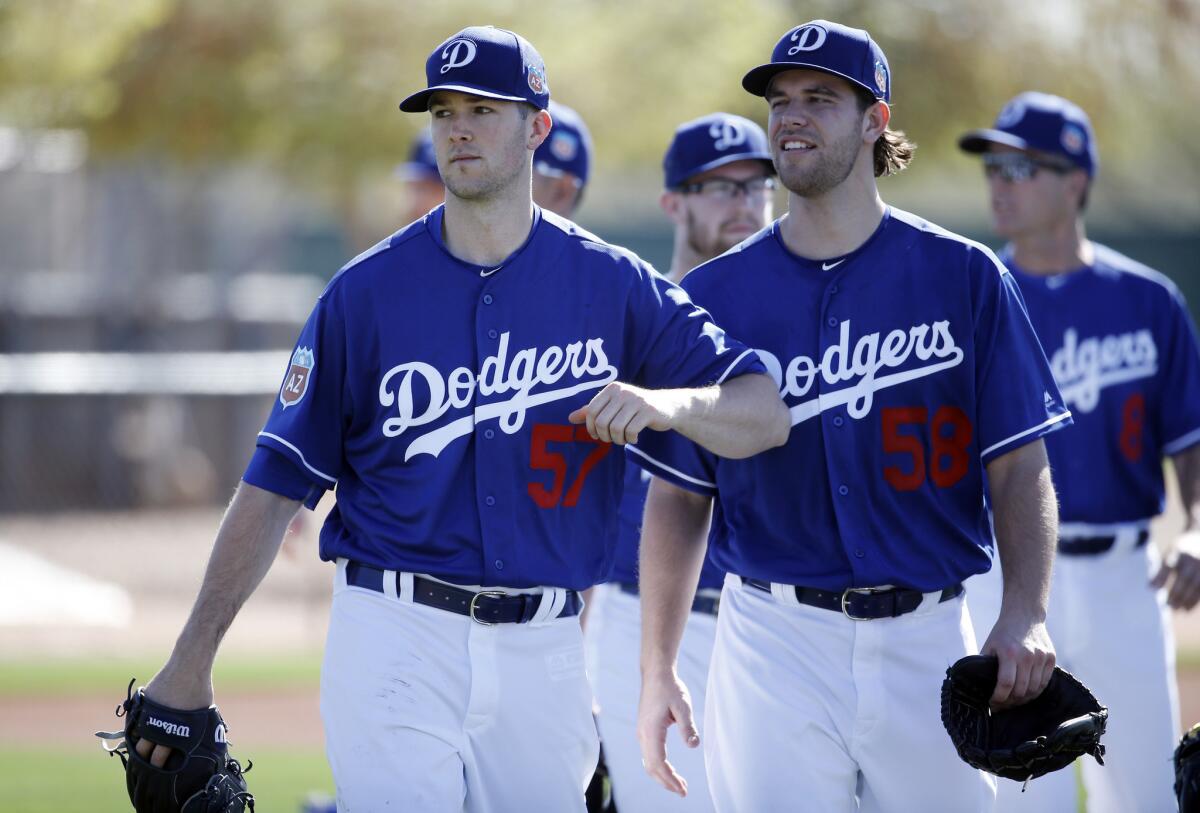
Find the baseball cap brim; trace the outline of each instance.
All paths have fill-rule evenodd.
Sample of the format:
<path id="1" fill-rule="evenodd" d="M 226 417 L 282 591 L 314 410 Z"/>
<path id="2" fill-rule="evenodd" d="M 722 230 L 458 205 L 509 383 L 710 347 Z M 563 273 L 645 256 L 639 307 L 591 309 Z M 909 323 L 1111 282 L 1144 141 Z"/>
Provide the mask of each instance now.
<path id="1" fill-rule="evenodd" d="M 686 178 L 681 179 L 680 184 L 685 183 L 687 179 L 703 173 L 738 161 L 755 160 L 760 161 L 766 164 L 770 175 L 775 175 L 776 171 L 771 157 L 768 153 L 756 152 L 747 152 L 738 154 L 726 155 L 695 168 L 690 173 Z"/>
<path id="2" fill-rule="evenodd" d="M 429 99 L 432 94 L 441 91 L 456 91 L 476 96 L 506 101 L 527 102 L 528 100 L 522 97 L 497 93 L 491 90 L 477 86 L 461 84 L 446 84 L 426 88 L 407 97 L 399 104 L 399 109 L 404 112 L 416 113 L 428 111 Z"/>
<path id="3" fill-rule="evenodd" d="M 881 98 L 876 89 L 869 87 L 857 79 L 848 75 L 820 65 L 804 62 L 772 62 L 755 67 L 745 74 L 742 80 L 742 86 L 748 92 L 757 96 L 764 97 L 771 81 L 777 74 L 792 70 L 813 70 L 841 77 L 856 86 L 865 89 L 875 98 Z"/>
<path id="4" fill-rule="evenodd" d="M 1022 150 L 1033 149 L 1027 140 L 1003 131 L 992 129 L 976 129 L 965 134 L 958 140 L 958 145 L 961 150 L 968 153 L 978 154 L 988 152 L 993 145 L 1002 145 Z"/>

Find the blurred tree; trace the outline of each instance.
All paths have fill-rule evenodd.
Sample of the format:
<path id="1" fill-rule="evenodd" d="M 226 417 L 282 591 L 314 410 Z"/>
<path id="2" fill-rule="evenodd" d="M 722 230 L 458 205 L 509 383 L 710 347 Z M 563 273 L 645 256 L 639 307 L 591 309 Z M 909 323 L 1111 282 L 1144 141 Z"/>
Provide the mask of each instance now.
<path id="1" fill-rule="evenodd" d="M 1022 89 L 1035 88 L 1070 96 L 1091 112 L 1100 132 L 1105 171 L 1130 198 L 1177 211 L 1182 197 L 1187 218 L 1200 218 L 1200 149 L 1194 136 L 1200 102 L 1200 22 L 1197 0 L 916 0 L 885 4 L 853 0 L 751 0 L 663 4 L 634 0 L 509 0 L 487 3 L 463 0 L 87 0 L 0 1 L 0 121 L 17 125 L 81 127 L 90 134 L 95 154 L 103 158 L 138 150 L 197 164 L 229 158 L 263 160 L 301 181 L 335 194 L 346 207 L 358 202 L 361 179 L 386 175 L 425 118 L 398 114 L 396 102 L 423 82 L 423 60 L 437 42 L 467 24 L 490 23 L 518 30 L 536 44 L 546 60 L 553 93 L 585 114 L 601 149 L 600 164 L 610 169 L 653 166 L 678 122 L 721 108 L 763 119 L 764 106 L 739 88 L 743 70 L 766 59 L 776 38 L 791 26 L 820 15 L 869 29 L 887 51 L 895 76 L 895 121 L 922 145 L 922 161 L 950 158 L 954 139 L 963 129 L 989 123 L 1003 101 Z"/>

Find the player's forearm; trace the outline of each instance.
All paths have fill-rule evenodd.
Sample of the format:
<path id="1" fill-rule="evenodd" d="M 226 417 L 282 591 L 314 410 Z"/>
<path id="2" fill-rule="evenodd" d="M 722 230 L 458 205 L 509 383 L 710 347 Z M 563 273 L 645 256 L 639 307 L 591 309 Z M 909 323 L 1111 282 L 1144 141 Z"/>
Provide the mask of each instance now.
<path id="1" fill-rule="evenodd" d="M 712 502 L 710 498 L 691 493 L 655 477 L 649 488 L 639 553 L 639 590 L 641 598 L 642 628 L 641 666 L 643 674 L 672 670 L 704 561 Z"/>
<path id="2" fill-rule="evenodd" d="M 299 502 L 241 482 L 222 520 L 198 596 L 183 630 L 178 639 L 166 669 L 208 675 L 220 642 L 239 610 L 266 574 L 275 558 L 290 522 L 299 507 Z"/>
<path id="3" fill-rule="evenodd" d="M 1185 531 L 1200 530 L 1200 444 L 1196 444 L 1172 457 L 1172 461 L 1180 491 L 1181 499 L 1185 513 Z"/>
<path id="4" fill-rule="evenodd" d="M 1044 445 L 1039 439 L 993 461 L 987 469 L 997 542 L 1003 577 L 1002 615 L 1013 613 L 1031 621 L 1044 622 L 1048 602 L 1051 571 L 1057 543 L 1058 523 L 1057 505 Z"/>
<path id="5" fill-rule="evenodd" d="M 744 458 L 786 443 L 790 428 L 790 416 L 771 378 L 760 374 L 749 374 L 732 379 L 717 387 L 681 391 L 680 407 L 672 419 L 672 428 L 717 455 L 728 458 Z"/>

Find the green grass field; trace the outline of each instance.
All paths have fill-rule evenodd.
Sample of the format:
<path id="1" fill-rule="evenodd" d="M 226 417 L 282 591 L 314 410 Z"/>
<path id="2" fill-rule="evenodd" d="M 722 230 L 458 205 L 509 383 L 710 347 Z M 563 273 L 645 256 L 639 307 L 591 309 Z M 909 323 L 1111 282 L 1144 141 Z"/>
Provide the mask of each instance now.
<path id="1" fill-rule="evenodd" d="M 147 658 L 122 660 L 80 660 L 0 661 L 0 697 L 29 696 L 57 696 L 114 692 L 123 692 L 130 679 L 136 676 L 138 685 L 146 684 L 162 664 Z M 218 660 L 213 674 L 218 693 L 222 690 L 285 689 L 315 687 L 319 683 L 320 655 L 304 655 L 284 658 Z"/>
<path id="2" fill-rule="evenodd" d="M 38 744 L 36 733 L 9 732 L 0 751 L 0 810 L 4 813 L 126 813 L 131 809 L 118 758 L 105 756 L 97 740 L 94 748 Z M 0 662 L 0 698 L 11 700 L 24 697 L 63 698 L 112 694 L 114 706 L 122 697 L 129 678 L 136 676 L 139 684 L 145 684 L 161 664 L 148 659 L 109 660 L 49 660 Z M 290 746 L 285 741 L 269 747 L 258 746 L 236 755 L 250 758 L 255 763 L 247 778 L 260 813 L 297 813 L 310 791 L 332 795 L 333 781 L 322 749 Z M 317 654 L 284 658 L 230 659 L 218 662 L 214 675 L 219 699 L 221 692 L 317 687 L 321 662 Z M 28 749 L 20 746 L 22 740 L 32 742 Z"/>
<path id="3" fill-rule="evenodd" d="M 131 810 L 119 759 L 105 756 L 98 746 L 94 751 L 50 749 L 19 750 L 10 746 L 0 749 L 0 809 L 10 813 L 125 813 Z M 323 752 L 281 748 L 256 752 L 253 768 L 247 778 L 260 813 L 297 813 L 308 792 L 317 791 L 332 795 L 332 779 Z"/>

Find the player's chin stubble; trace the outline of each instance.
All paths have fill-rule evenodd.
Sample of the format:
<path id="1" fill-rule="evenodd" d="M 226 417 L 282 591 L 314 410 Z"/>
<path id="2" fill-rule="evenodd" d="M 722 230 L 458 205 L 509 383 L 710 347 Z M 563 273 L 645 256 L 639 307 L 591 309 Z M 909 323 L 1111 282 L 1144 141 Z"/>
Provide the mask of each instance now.
<path id="1" fill-rule="evenodd" d="M 481 171 L 459 174 L 452 170 L 443 179 L 446 189 L 458 198 L 468 201 L 484 201 L 504 192 L 524 174 L 529 171 L 525 162 L 528 157 L 528 152 L 524 145 L 524 132 L 517 132 L 510 143 L 502 149 L 498 149 L 493 160 L 485 161 Z"/>
<path id="2" fill-rule="evenodd" d="M 731 241 L 727 238 L 723 238 L 720 223 L 710 231 L 702 227 L 692 212 L 688 211 L 686 215 L 686 240 L 691 250 L 698 256 L 708 260 L 716 257 L 733 247 L 741 240 Z"/>
<path id="3" fill-rule="evenodd" d="M 774 156 L 781 184 L 792 193 L 800 197 L 812 198 L 821 196 L 838 186 L 850 175 L 858 156 L 862 139 L 852 133 L 841 139 L 827 142 L 820 150 L 825 153 L 819 161 L 812 162 L 810 166 L 801 167 L 789 163 L 782 154 Z"/>

